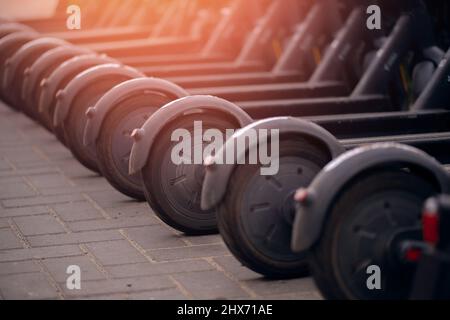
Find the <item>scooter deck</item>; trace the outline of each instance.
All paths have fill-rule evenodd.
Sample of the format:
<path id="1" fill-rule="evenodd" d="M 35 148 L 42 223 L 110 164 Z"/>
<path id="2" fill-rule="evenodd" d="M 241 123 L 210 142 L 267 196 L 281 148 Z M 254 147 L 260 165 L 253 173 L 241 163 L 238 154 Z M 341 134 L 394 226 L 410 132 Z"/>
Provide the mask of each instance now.
<path id="1" fill-rule="evenodd" d="M 199 95 L 203 94 L 217 96 L 232 101 L 236 101 L 237 103 L 245 101 L 251 101 L 256 99 L 260 100 L 287 99 L 317 98 L 331 96 L 345 96 L 350 94 L 350 87 L 345 83 L 337 81 L 325 81 L 316 83 L 302 82 L 271 84 L 254 85 L 244 86 L 217 87 L 215 88 L 202 88 L 189 90 L 189 93 L 193 95 Z"/>
<path id="2" fill-rule="evenodd" d="M 254 72 L 234 74 L 219 74 L 213 75 L 191 76 L 168 77 L 167 80 L 175 83 L 185 88 L 192 88 L 218 87 L 229 86 L 247 85 L 258 84 L 271 84 L 298 81 L 307 81 L 306 76 L 304 73 L 297 71 L 293 71 L 278 73 L 264 71 L 262 72 Z"/>
<path id="3" fill-rule="evenodd" d="M 339 139 L 345 139 L 371 137 L 386 135 L 406 134 L 419 133 L 448 131 L 450 127 L 450 111 L 446 110 L 431 110 L 418 112 L 404 111 L 361 114 L 355 114 L 332 116 L 307 117 L 302 119 L 314 122 L 329 131 Z"/>
<path id="4" fill-rule="evenodd" d="M 139 70 L 150 76 L 155 76 L 163 78 L 178 76 L 185 76 L 189 75 L 193 76 L 197 75 L 218 74 L 225 74 L 242 73 L 263 71 L 269 68 L 266 62 L 256 60 L 247 62 L 244 64 L 238 64 L 234 61 L 230 61 L 211 63 L 203 63 L 180 65 L 176 65 L 153 67 L 141 67 Z"/>
<path id="5" fill-rule="evenodd" d="M 300 117 L 316 115 L 348 114 L 355 113 L 368 113 L 392 111 L 398 111 L 391 103 L 388 97 L 383 95 L 368 95 L 359 97 L 336 97 L 312 99 L 291 99 L 264 101 L 252 101 L 239 104 L 240 107 L 250 115 L 253 119 L 261 119 L 269 117 L 288 116 Z"/>
<path id="6" fill-rule="evenodd" d="M 188 37 L 165 37 L 155 39 L 124 41 L 119 41 L 96 44 L 87 44 L 85 47 L 93 51 L 106 54 L 114 58 L 118 58 L 126 56 L 153 55 L 161 55 L 170 52 L 180 52 L 189 53 L 198 52 L 203 45 L 205 40 L 201 38 L 195 38 L 195 39 Z"/>
<path id="7" fill-rule="evenodd" d="M 209 63 L 215 63 L 223 61 L 232 61 L 234 58 L 230 56 L 226 56 L 222 54 L 218 54 L 204 55 L 201 53 L 192 53 L 190 54 L 166 54 L 158 56 L 133 56 L 120 58 L 120 61 L 126 65 L 134 67 L 147 66 L 156 66 L 173 65 L 186 64 Z"/>
<path id="8" fill-rule="evenodd" d="M 447 151 L 450 147 L 450 132 L 437 132 L 414 134 L 408 134 L 377 137 L 340 140 L 346 149 L 351 149 L 362 146 L 375 143 L 389 142 L 409 145 L 419 149 L 427 153 L 439 161 L 444 164 L 450 164 L 450 155 Z"/>
<path id="9" fill-rule="evenodd" d="M 77 45 L 85 45 L 87 44 L 118 41 L 135 40 L 143 39 L 148 38 L 151 32 L 152 28 L 151 26 L 131 26 L 129 27 L 119 27 L 103 29 L 97 29 L 81 31 L 62 32 L 58 32 L 48 33 L 47 36 L 59 38 L 63 39 Z"/>

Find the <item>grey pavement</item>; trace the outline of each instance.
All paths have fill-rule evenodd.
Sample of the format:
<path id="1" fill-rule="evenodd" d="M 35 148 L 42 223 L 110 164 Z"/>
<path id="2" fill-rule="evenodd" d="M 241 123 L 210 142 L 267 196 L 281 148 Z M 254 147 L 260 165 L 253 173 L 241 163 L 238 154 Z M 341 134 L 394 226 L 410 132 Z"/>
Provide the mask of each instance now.
<path id="1" fill-rule="evenodd" d="M 115 191 L 105 180 L 86 169 L 75 160 L 67 149 L 56 140 L 54 136 L 25 116 L 0 103 L 0 300 L 5 299 L 322 299 L 311 278 L 277 281 L 269 281 L 244 267 L 232 256 L 218 235 L 199 237 L 187 237 L 165 225 L 155 216 L 146 203 L 135 202 Z M 65 282 L 69 276 L 66 272 L 69 265 L 78 265 L 81 271 L 81 290 L 69 290 Z"/>

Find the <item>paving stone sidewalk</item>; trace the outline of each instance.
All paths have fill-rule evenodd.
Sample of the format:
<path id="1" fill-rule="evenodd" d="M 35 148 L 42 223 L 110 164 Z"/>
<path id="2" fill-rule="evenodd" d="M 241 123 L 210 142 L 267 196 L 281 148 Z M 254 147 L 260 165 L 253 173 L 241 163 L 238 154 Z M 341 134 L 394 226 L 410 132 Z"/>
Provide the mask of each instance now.
<path id="1" fill-rule="evenodd" d="M 320 295 L 310 278 L 281 281 L 269 281 L 241 266 L 229 252 L 218 235 L 199 237 L 187 237 L 165 225 L 152 213 L 147 204 L 133 201 L 117 192 L 102 178 L 85 169 L 72 156 L 52 135 L 25 116 L 0 103 L 0 299 L 231 299 L 321 299 Z M 66 270 L 69 265 L 78 265 L 81 269 L 81 290 L 68 290 L 66 284 L 67 277 Z"/>

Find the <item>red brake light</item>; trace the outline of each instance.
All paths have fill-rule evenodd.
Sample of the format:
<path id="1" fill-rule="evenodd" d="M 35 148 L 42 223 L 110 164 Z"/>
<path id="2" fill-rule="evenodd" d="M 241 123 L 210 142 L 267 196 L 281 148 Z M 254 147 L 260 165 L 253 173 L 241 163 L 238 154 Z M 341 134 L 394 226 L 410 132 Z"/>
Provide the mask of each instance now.
<path id="1" fill-rule="evenodd" d="M 432 199 L 425 204 L 425 208 L 422 219 L 423 227 L 423 237 L 425 241 L 433 245 L 437 245 L 439 241 L 439 220 L 438 205 L 434 199 Z"/>

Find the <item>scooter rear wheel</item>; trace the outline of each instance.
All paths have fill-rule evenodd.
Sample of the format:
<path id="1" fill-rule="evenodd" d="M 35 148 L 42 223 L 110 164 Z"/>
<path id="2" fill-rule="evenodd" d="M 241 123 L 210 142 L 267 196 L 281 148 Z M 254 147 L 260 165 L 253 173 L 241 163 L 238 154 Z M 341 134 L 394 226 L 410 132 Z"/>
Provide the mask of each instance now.
<path id="1" fill-rule="evenodd" d="M 218 218 L 219 229 L 224 241 L 230 250 L 241 263 L 256 272 L 271 278 L 287 278 L 303 276 L 308 273 L 305 253 L 294 253 L 290 248 L 291 241 L 292 223 L 295 214 L 294 201 L 294 193 L 300 187 L 306 187 L 325 165 L 330 161 L 330 157 L 323 148 L 303 137 L 293 136 L 289 137 L 280 137 L 279 172 L 273 176 L 262 176 L 260 173 L 261 165 L 239 165 L 231 177 L 225 198 L 219 207 Z"/>
<path id="2" fill-rule="evenodd" d="M 39 57 L 28 70 L 28 74 L 25 74 L 24 82 L 22 86 L 22 101 L 24 102 L 22 111 L 32 118 L 39 121 L 40 117 L 38 109 L 40 94 L 43 87 L 42 84 L 43 79 L 45 79 L 60 65 L 65 61 L 70 59 L 77 55 L 81 55 L 87 52 L 85 49 L 79 48 L 72 46 L 61 46 L 48 51 Z"/>
<path id="3" fill-rule="evenodd" d="M 66 61 L 55 69 L 48 77 L 44 79 L 45 84 L 41 89 L 39 100 L 39 119 L 42 124 L 50 130 L 54 132 L 58 139 L 65 145 L 64 136 L 61 132 L 62 131 L 61 127 L 54 126 L 54 119 L 57 103 L 57 98 L 58 92 L 62 90 L 78 75 L 94 66 L 115 62 L 112 59 L 92 54 L 88 54 L 75 57 Z"/>
<path id="4" fill-rule="evenodd" d="M 95 146 L 86 147 L 84 144 L 84 133 L 87 120 L 86 112 L 89 107 L 94 106 L 101 97 L 114 86 L 124 81 L 128 80 L 128 78 L 114 76 L 110 79 L 104 79 L 100 80 L 93 85 L 86 87 L 80 95 L 74 99 L 67 117 L 63 123 L 62 127 L 67 145 L 76 159 L 87 168 L 95 172 L 100 173 L 98 165 Z"/>
<path id="5" fill-rule="evenodd" d="M 415 267 L 402 262 L 399 255 L 399 243 L 406 237 L 414 237 L 410 240 L 419 240 L 421 235 L 420 230 L 421 209 L 425 200 L 437 192 L 436 188 L 425 178 L 402 169 L 381 169 L 360 175 L 336 196 L 334 203 L 329 210 L 323 234 L 319 242 L 314 248 L 311 255 L 311 266 L 315 281 L 326 299 L 407 299 Z M 381 272 L 381 290 L 370 290 L 367 284 L 369 276 L 368 266 L 377 266 Z"/>
<path id="6" fill-rule="evenodd" d="M 101 172 L 114 188 L 128 196 L 140 200 L 145 200 L 142 179 L 139 173 L 131 176 L 128 174 L 129 164 L 129 159 L 133 143 L 131 135 L 134 129 L 140 128 L 150 116 L 162 106 L 170 102 L 171 98 L 156 92 L 150 92 L 148 93 L 131 96 L 120 103 L 108 113 L 103 123 L 96 143 L 98 164 Z"/>
<path id="7" fill-rule="evenodd" d="M 217 129 L 224 133 L 226 129 L 235 129 L 239 126 L 232 120 L 223 115 L 212 112 L 188 115 L 169 124 L 157 138 L 148 158 L 146 165 L 141 172 L 143 178 L 145 195 L 148 202 L 155 212 L 165 223 L 182 232 L 193 235 L 217 233 L 217 223 L 215 210 L 203 211 L 200 206 L 200 201 L 205 171 L 204 165 L 192 164 L 185 164 L 175 165 L 171 158 L 171 153 L 177 142 L 171 141 L 171 135 L 174 130 L 185 129 L 189 131 L 193 144 L 196 139 L 194 135 L 194 121 L 201 121 L 204 131 L 211 129 Z M 201 148 L 200 144 L 192 147 L 191 155 L 195 148 Z"/>
<path id="8" fill-rule="evenodd" d="M 37 34 L 33 32 L 19 32 L 12 34 L 8 35 L 0 39 L 0 98 L 4 99 L 5 93 L 3 90 L 3 78 L 5 71 L 5 62 L 11 57 L 20 49 L 22 45 L 37 38 Z"/>

